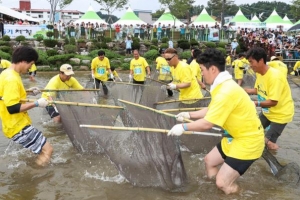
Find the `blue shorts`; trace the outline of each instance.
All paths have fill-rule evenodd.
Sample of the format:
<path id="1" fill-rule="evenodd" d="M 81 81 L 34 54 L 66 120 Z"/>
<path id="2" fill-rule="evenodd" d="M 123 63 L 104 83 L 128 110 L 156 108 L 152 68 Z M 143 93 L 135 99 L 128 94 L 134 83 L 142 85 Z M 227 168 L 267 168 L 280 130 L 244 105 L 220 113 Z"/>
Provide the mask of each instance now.
<path id="1" fill-rule="evenodd" d="M 29 126 L 26 126 L 18 133 L 12 137 L 12 140 L 17 143 L 20 144 L 25 148 L 30 149 L 33 153 L 38 154 L 41 152 L 42 148 L 45 144 L 46 143 L 46 139 L 42 134 L 42 132 L 35 128 L 31 125 L 27 125 Z"/>

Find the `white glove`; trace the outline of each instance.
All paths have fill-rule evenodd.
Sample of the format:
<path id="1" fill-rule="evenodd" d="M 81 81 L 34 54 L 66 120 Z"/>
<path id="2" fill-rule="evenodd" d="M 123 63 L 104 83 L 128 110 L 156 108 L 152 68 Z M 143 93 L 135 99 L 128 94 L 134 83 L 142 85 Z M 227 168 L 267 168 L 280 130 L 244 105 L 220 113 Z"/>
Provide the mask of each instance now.
<path id="1" fill-rule="evenodd" d="M 93 73 L 91 73 L 92 79 L 95 79 L 95 77 Z"/>
<path id="2" fill-rule="evenodd" d="M 151 78 L 151 75 L 146 76 L 149 78 Z"/>
<path id="3" fill-rule="evenodd" d="M 130 73 L 129 75 L 129 79 L 130 81 L 134 78 L 133 77 Z"/>
<path id="4" fill-rule="evenodd" d="M 32 87 L 28 89 L 32 92 L 29 93 L 34 96 L 35 96 L 41 93 L 40 89 L 37 87 Z"/>
<path id="5" fill-rule="evenodd" d="M 168 132 L 168 136 L 173 135 L 178 136 L 182 135 L 185 130 L 184 129 L 182 124 L 176 124 L 176 125 L 172 127 L 172 129 Z"/>
<path id="6" fill-rule="evenodd" d="M 176 89 L 176 84 L 170 83 L 169 83 L 167 87 L 167 89 L 174 90 Z"/>
<path id="7" fill-rule="evenodd" d="M 110 77 L 110 79 L 114 79 L 114 76 L 111 72 Z"/>
<path id="8" fill-rule="evenodd" d="M 183 119 L 190 119 L 190 115 L 189 112 L 182 112 L 176 115 L 175 116 L 176 120 L 182 122 L 185 120 Z"/>
<path id="9" fill-rule="evenodd" d="M 119 78 L 120 82 L 122 82 L 122 80 L 123 79 Z"/>
<path id="10" fill-rule="evenodd" d="M 162 85 L 161 88 L 161 90 L 165 90 L 164 91 L 167 89 L 167 85 Z"/>
<path id="11" fill-rule="evenodd" d="M 48 99 L 42 98 L 41 98 L 36 101 L 34 103 L 36 107 L 40 107 L 44 108 L 50 103 L 46 100 Z"/>
<path id="12" fill-rule="evenodd" d="M 159 74 L 160 73 L 159 70 L 155 70 L 157 71 L 155 72 Z"/>

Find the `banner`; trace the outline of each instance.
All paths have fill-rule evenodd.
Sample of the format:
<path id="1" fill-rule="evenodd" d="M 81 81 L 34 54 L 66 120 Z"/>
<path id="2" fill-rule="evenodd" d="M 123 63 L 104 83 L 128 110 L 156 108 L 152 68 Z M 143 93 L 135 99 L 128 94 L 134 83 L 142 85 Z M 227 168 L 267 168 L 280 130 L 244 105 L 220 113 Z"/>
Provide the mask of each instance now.
<path id="1" fill-rule="evenodd" d="M 219 29 L 211 28 L 210 29 L 210 33 L 208 37 L 208 41 L 219 41 Z"/>
<path id="2" fill-rule="evenodd" d="M 7 35 L 11 37 L 11 38 L 15 38 L 18 36 L 22 35 L 26 37 L 27 38 L 33 38 L 36 33 L 40 34 L 44 35 L 44 34 L 46 31 L 47 30 L 46 25 L 16 25 L 4 24 L 4 35 Z"/>

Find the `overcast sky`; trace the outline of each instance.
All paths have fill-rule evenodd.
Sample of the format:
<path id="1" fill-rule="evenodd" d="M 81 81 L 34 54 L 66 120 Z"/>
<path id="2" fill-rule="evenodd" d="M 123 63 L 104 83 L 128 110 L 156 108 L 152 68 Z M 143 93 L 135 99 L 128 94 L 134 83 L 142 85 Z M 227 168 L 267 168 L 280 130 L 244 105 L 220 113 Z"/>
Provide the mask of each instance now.
<path id="1" fill-rule="evenodd" d="M 158 0 L 129 0 L 129 5 L 134 11 L 134 9 L 147 10 L 152 10 L 152 13 L 153 12 L 161 8 L 162 8 Z M 68 6 L 64 9 L 73 10 L 78 10 L 84 12 L 88 9 L 89 5 L 92 5 L 95 11 L 99 11 L 101 7 L 98 3 L 93 0 L 73 0 L 73 2 Z M 35 9 L 49 9 L 50 5 L 48 1 L 46 0 L 31 0 L 31 7 Z M 2 5 L 11 8 L 19 8 L 19 0 L 2 0 Z M 254 3 L 259 1 L 257 0 L 235 0 L 235 1 L 238 5 L 247 3 L 249 4 Z M 193 5 L 202 5 L 207 6 L 207 4 L 208 0 L 195 0 L 196 3 Z M 125 7 L 124 10 L 119 11 L 115 11 L 113 14 L 119 17 L 122 16 L 125 12 Z M 266 0 L 269 1 L 274 1 L 272 0 Z"/>

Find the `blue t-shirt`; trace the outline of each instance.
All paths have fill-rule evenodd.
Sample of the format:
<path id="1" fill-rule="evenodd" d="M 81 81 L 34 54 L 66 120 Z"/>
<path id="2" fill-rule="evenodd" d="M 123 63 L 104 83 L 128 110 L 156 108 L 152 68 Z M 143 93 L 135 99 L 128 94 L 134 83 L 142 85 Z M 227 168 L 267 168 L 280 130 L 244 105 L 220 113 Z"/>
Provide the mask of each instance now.
<path id="1" fill-rule="evenodd" d="M 131 49 L 132 47 L 132 40 L 125 40 L 126 48 L 127 49 Z"/>

